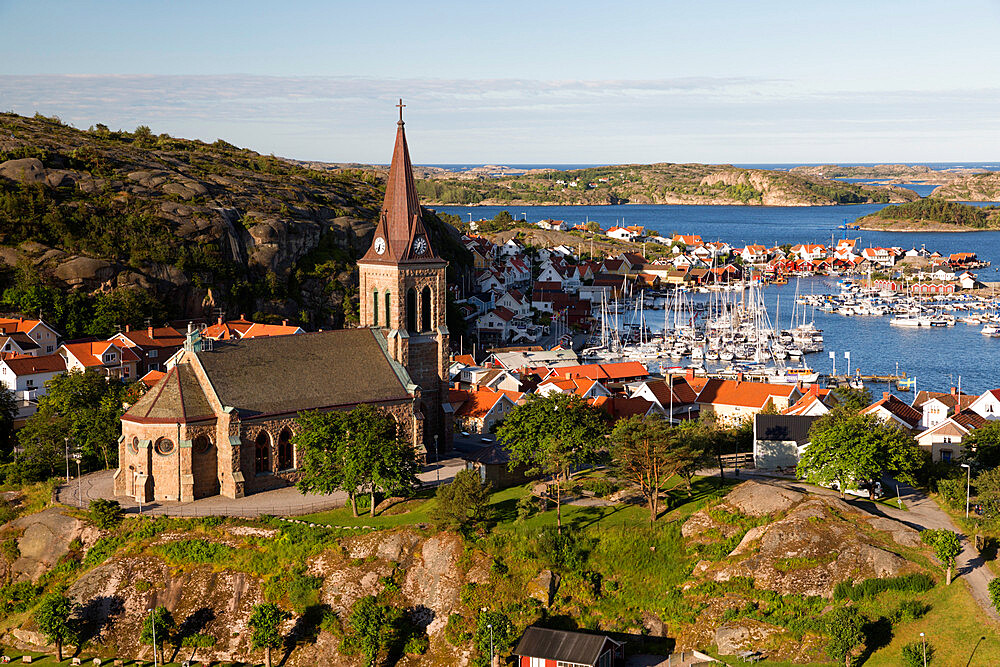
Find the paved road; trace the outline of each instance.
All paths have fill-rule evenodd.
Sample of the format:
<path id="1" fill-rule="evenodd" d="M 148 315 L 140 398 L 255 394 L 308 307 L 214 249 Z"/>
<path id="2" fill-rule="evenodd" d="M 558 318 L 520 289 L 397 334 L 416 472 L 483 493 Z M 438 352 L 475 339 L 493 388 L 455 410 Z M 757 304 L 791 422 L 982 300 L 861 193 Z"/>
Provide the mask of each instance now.
<path id="1" fill-rule="evenodd" d="M 973 597 L 991 620 L 1000 622 L 1000 616 L 993 607 L 989 596 L 988 585 L 994 576 L 971 542 L 937 504 L 927 496 L 907 485 L 899 483 L 900 496 L 908 510 L 901 510 L 848 495 L 845 500 L 857 508 L 879 516 L 895 519 L 917 530 L 932 529 L 947 529 L 960 534 L 963 539 L 963 551 L 957 560 L 958 579 L 968 587 Z M 794 480 L 777 479 L 768 476 L 758 475 L 751 471 L 741 470 L 741 478 L 754 478 L 805 493 L 839 496 L 837 491 L 807 484 Z"/>
<path id="2" fill-rule="evenodd" d="M 344 506 L 348 501 L 347 495 L 341 492 L 324 495 L 302 494 L 293 487 L 289 487 L 254 494 L 236 499 L 214 496 L 186 503 L 166 502 L 143 504 L 141 511 L 145 514 L 195 517 L 220 515 L 250 517 L 263 515 L 292 516 L 327 510 Z M 59 502 L 80 507 L 87 507 L 90 501 L 98 498 L 117 499 L 128 513 L 139 513 L 139 505 L 130 499 L 113 496 L 113 471 L 101 471 L 85 475 L 57 488 L 56 495 Z M 459 471 L 465 467 L 465 461 L 460 458 L 461 453 L 488 444 L 469 440 L 456 445 L 456 451 L 437 462 L 433 462 L 423 467 L 418 477 L 424 485 L 433 486 L 450 482 Z"/>

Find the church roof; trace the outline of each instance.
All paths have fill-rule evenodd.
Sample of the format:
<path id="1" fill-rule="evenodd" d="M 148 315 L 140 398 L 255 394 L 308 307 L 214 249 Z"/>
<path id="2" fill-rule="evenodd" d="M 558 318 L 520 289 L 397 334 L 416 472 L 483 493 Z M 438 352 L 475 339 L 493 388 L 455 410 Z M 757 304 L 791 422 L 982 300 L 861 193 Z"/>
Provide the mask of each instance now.
<path id="1" fill-rule="evenodd" d="M 407 145 L 402 117 L 402 105 L 400 101 L 400 119 L 397 124 L 397 131 L 395 145 L 386 185 L 385 198 L 374 234 L 372 246 L 363 258 L 363 262 L 394 264 L 402 262 L 441 262 L 430 243 L 430 239 L 424 227 Z M 376 249 L 376 239 L 384 239 L 385 249 L 380 254 Z"/>
<path id="2" fill-rule="evenodd" d="M 168 373 L 127 410 L 121 419 L 141 423 L 188 423 L 213 419 L 215 414 L 192 368 L 187 364 L 179 364 L 170 369 Z"/>
<path id="3" fill-rule="evenodd" d="M 309 410 L 403 400 L 411 397 L 407 372 L 389 357 L 382 334 L 372 329 L 365 328 L 306 333 L 290 336 L 266 337 L 216 343 L 211 350 L 197 351 L 197 357 L 222 405 L 234 407 L 242 416 L 294 413 Z"/>

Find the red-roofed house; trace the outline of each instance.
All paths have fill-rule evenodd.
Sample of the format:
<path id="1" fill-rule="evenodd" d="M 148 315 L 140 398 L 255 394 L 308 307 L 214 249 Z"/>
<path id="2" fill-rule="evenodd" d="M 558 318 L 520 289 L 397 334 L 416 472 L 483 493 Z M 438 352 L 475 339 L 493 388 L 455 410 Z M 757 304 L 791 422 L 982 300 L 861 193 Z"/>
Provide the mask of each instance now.
<path id="1" fill-rule="evenodd" d="M 0 318 L 0 335 L 10 335 L 16 333 L 24 334 L 33 341 L 39 348 L 38 355 L 44 355 L 53 354 L 59 345 L 59 335 L 55 330 L 40 319 L 12 318 Z"/>
<path id="2" fill-rule="evenodd" d="M 697 393 L 684 378 L 674 378 L 670 387 L 664 379 L 653 379 L 643 382 L 632 391 L 631 397 L 644 399 L 655 403 L 665 414 L 670 416 L 674 422 L 697 418 L 700 413 L 699 407 L 696 403 Z"/>
<path id="3" fill-rule="evenodd" d="M 611 392 L 598 381 L 587 378 L 563 378 L 553 377 L 542 382 L 536 389 L 536 393 L 543 396 L 557 393 L 574 394 L 583 398 L 595 398 L 599 396 L 611 397 Z"/>
<path id="4" fill-rule="evenodd" d="M 207 327 L 201 332 L 203 337 L 210 338 L 216 340 L 238 340 L 254 323 L 246 319 L 242 314 L 239 319 L 224 322 L 220 316 L 217 323 Z"/>
<path id="5" fill-rule="evenodd" d="M 125 331 L 115 334 L 110 340 L 131 349 L 139 359 L 137 373 L 141 375 L 151 370 L 163 370 L 165 362 L 183 346 L 185 339 L 184 335 L 172 327 L 151 327 L 133 330 L 127 326 Z"/>
<path id="6" fill-rule="evenodd" d="M 481 388 L 473 391 L 454 389 L 449 390 L 449 401 L 454 411 L 456 428 L 463 431 L 480 434 L 489 433 L 493 424 L 504 418 L 517 402 L 523 398 L 523 394 L 507 391 Z"/>
<path id="7" fill-rule="evenodd" d="M 613 226 L 607 231 L 606 235 L 611 238 L 626 241 L 634 241 L 640 234 L 630 228 L 617 226 Z"/>
<path id="8" fill-rule="evenodd" d="M 33 400 L 37 397 L 46 395 L 45 382 L 66 371 L 66 364 L 62 357 L 56 354 L 38 356 L 25 356 L 0 360 L 0 383 L 15 394 L 16 400 Z"/>
<path id="9" fill-rule="evenodd" d="M 584 378 L 606 382 L 615 382 L 619 383 L 630 382 L 646 378 L 651 374 L 641 362 L 620 362 L 618 363 L 596 364 L 560 367 L 553 369 L 553 373 L 562 378 Z"/>
<path id="10" fill-rule="evenodd" d="M 829 412 L 832 406 L 838 402 L 831 389 L 821 388 L 817 383 L 809 386 L 804 395 L 788 408 L 782 411 L 784 415 L 817 417 Z"/>
<path id="11" fill-rule="evenodd" d="M 709 379 L 699 393 L 696 401 L 702 412 L 715 414 L 721 423 L 730 424 L 737 424 L 764 410 L 769 403 L 779 412 L 786 409 L 801 397 L 801 393 L 795 385 L 735 380 Z"/>
<path id="12" fill-rule="evenodd" d="M 56 352 L 64 359 L 67 371 L 76 371 L 95 370 L 110 378 L 126 380 L 134 380 L 137 376 L 138 355 L 125 345 L 111 341 L 74 343 L 62 344 Z"/>
<path id="13" fill-rule="evenodd" d="M 748 245 L 739 252 L 739 256 L 744 260 L 742 261 L 752 264 L 764 263 L 768 258 L 767 253 L 767 249 L 765 246 L 757 244 Z"/>
<path id="14" fill-rule="evenodd" d="M 242 338 L 253 338 L 279 336 L 298 334 L 305 333 L 302 328 L 294 325 L 288 325 L 285 319 L 282 324 L 278 325 L 255 323 L 243 334 Z"/>
<path id="15" fill-rule="evenodd" d="M 500 343 L 508 340 L 511 334 L 512 322 L 517 315 L 504 307 L 497 307 L 479 318 L 476 322 L 477 335 L 482 345 Z"/>
<path id="16" fill-rule="evenodd" d="M 615 421 L 634 416 L 663 415 L 663 411 L 654 403 L 643 398 L 603 397 L 588 399 L 590 404 L 603 410 Z"/>
<path id="17" fill-rule="evenodd" d="M 883 392 L 883 398 L 860 411 L 861 415 L 874 414 L 887 423 L 894 423 L 904 428 L 912 430 L 919 428 L 922 417 L 922 413 L 889 392 Z"/>
<path id="18" fill-rule="evenodd" d="M 918 446 L 931 453 L 933 462 L 950 462 L 964 457 L 964 448 L 961 443 L 974 430 L 987 423 L 986 419 L 971 411 L 965 411 L 949 417 L 915 436 Z"/>
<path id="19" fill-rule="evenodd" d="M 969 406 L 969 409 L 978 414 L 982 417 L 989 420 L 1000 419 L 1000 389 L 988 390 Z"/>

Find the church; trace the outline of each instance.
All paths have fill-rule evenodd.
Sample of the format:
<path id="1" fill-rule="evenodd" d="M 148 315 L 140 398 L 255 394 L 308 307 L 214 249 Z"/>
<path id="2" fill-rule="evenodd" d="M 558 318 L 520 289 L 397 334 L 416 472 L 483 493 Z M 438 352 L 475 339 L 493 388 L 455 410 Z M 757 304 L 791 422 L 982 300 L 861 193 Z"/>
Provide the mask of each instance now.
<path id="1" fill-rule="evenodd" d="M 299 478 L 299 455 L 292 441 L 300 412 L 346 410 L 368 403 L 390 412 L 420 455 L 449 451 L 452 438 L 452 413 L 447 399 L 449 334 L 446 324 L 446 262 L 436 252 L 423 222 L 405 136 L 401 102 L 400 115 L 383 204 L 370 249 L 358 262 L 361 328 L 232 341 L 212 341 L 189 329 L 182 349 L 171 359 L 166 375 L 123 414 L 118 467 L 114 477 L 114 493 L 141 501 L 189 501 L 215 495 L 235 498 L 292 484 Z"/>

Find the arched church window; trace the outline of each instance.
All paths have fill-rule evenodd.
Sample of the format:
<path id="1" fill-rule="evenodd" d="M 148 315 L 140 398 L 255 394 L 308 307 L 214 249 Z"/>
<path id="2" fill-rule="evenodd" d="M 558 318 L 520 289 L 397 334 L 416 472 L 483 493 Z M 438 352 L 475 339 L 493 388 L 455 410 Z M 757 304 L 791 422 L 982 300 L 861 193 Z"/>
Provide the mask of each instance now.
<path id="1" fill-rule="evenodd" d="M 130 443 L 129 448 L 132 454 L 138 454 L 138 449 L 139 441 L 138 437 L 133 437 Z"/>
<path id="2" fill-rule="evenodd" d="M 406 323 L 407 331 L 412 332 L 417 332 L 417 297 L 415 288 L 409 288 L 406 294 Z"/>
<path id="3" fill-rule="evenodd" d="M 379 324 L 379 303 L 378 294 L 377 290 L 373 290 L 373 306 L 372 325 L 377 327 Z"/>
<path id="4" fill-rule="evenodd" d="M 255 449 L 254 468 L 255 474 L 264 474 L 271 472 L 270 461 L 270 450 L 271 442 L 270 437 L 266 431 L 261 431 L 258 435 L 255 442 Z"/>
<path id="5" fill-rule="evenodd" d="M 279 434 L 278 451 L 278 470 L 289 470 L 294 468 L 294 453 L 293 446 L 291 442 L 292 434 L 290 430 L 286 428 Z"/>
<path id="6" fill-rule="evenodd" d="M 429 286 L 425 286 L 421 293 L 421 331 L 425 332 L 430 331 L 432 327 L 431 324 L 431 291 Z"/>
<path id="7" fill-rule="evenodd" d="M 166 456 L 172 453 L 174 449 L 174 445 L 173 441 L 167 438 L 161 438 L 156 441 L 154 448 L 156 452 L 162 456 Z"/>
<path id="8" fill-rule="evenodd" d="M 390 309 L 391 305 L 391 300 L 390 291 L 387 290 L 384 295 L 385 321 L 385 327 L 391 327 Z"/>

